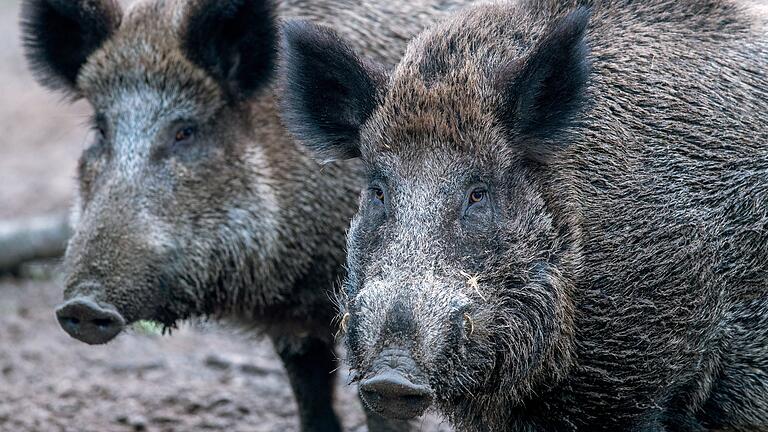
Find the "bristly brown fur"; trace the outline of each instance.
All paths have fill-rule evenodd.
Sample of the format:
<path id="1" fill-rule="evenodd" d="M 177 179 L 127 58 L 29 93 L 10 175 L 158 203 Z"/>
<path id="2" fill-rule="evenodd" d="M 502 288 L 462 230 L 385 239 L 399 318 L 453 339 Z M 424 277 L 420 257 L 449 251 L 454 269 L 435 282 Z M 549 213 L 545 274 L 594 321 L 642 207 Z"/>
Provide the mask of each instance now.
<path id="1" fill-rule="evenodd" d="M 115 309 L 128 323 L 143 319 L 159 321 L 168 329 L 187 317 L 208 316 L 234 321 L 270 336 L 290 375 L 304 430 L 334 431 L 341 429 L 332 407 L 335 363 L 332 321 L 336 309 L 328 294 L 344 274 L 344 234 L 359 199 L 361 171 L 358 163 L 341 163 L 321 169 L 286 133 L 278 116 L 274 70 L 280 20 L 293 17 L 332 25 L 354 40 L 350 45 L 391 66 L 402 53 L 408 38 L 467 0 L 412 0 L 338 2 L 334 0 L 140 0 L 123 13 L 112 0 L 24 0 L 24 37 L 31 66 L 42 83 L 88 101 L 94 109 L 94 141 L 81 157 L 78 173 L 79 196 L 73 212 L 74 232 L 65 258 L 67 299 L 88 296 L 93 302 Z M 409 426 L 397 423 L 381 430 L 403 430 Z"/>
<path id="2" fill-rule="evenodd" d="M 354 218 L 348 237 L 348 273 L 345 312 L 350 313 L 347 341 L 351 366 L 359 379 L 372 375 L 380 354 L 397 347 L 427 373 L 440 409 L 461 431 L 641 431 L 768 430 L 768 173 L 768 21 L 728 0 L 533 0 L 476 6 L 430 28 L 412 41 L 403 59 L 377 91 L 382 97 L 359 131 L 359 150 L 373 191 Z M 467 193 L 482 183 L 492 203 L 471 214 L 464 209 Z M 544 85 L 536 91 L 514 85 L 519 79 Z M 477 290 L 467 284 L 465 274 L 482 274 Z M 459 318 L 469 314 L 475 331 L 470 337 Z M 309 72 L 296 78 L 305 86 L 320 72 Z M 509 68 L 509 64 L 537 65 L 526 77 L 526 66 Z M 565 79 L 546 82 L 566 69 Z M 517 104 L 521 95 L 538 103 Z M 586 13 L 590 17 L 584 34 L 581 22 Z M 339 67 L 330 58 L 324 68 Z M 393 316 L 410 322 L 395 325 Z"/>

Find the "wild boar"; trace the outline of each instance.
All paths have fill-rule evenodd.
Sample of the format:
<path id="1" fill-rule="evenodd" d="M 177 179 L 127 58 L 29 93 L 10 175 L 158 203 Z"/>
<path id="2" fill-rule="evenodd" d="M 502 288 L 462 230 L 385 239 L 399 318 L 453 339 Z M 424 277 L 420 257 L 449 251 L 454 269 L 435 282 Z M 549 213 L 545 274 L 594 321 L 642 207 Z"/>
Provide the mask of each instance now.
<path id="1" fill-rule="evenodd" d="M 349 359 L 366 405 L 390 418 L 411 418 L 434 405 L 460 429 L 470 431 L 643 431 L 768 430 L 768 73 L 768 36 L 766 20 L 727 0 L 566 1 L 535 0 L 477 6 L 461 12 L 417 36 L 392 74 L 360 54 L 332 30 L 298 22 L 286 26 L 281 77 L 285 77 L 284 115 L 289 129 L 323 161 L 362 158 L 368 182 L 348 235 L 348 272 L 341 305 Z"/>
<path id="2" fill-rule="evenodd" d="M 86 98 L 93 108 L 94 141 L 81 156 L 78 174 L 79 193 L 73 216 L 75 233 L 69 243 L 64 265 L 66 276 L 65 302 L 55 312 L 64 331 L 90 345 L 109 342 L 134 320 L 154 320 L 169 328 L 185 318 L 200 316 L 223 317 L 263 331 L 271 338 L 289 373 L 304 431 L 340 431 L 332 406 L 335 361 L 332 319 L 336 310 L 328 294 L 343 276 L 344 234 L 356 206 L 361 171 L 352 164 L 320 171 L 307 152 L 290 139 L 280 122 L 272 86 L 279 39 L 279 17 L 301 17 L 332 25 L 359 42 L 356 46 L 383 62 L 395 63 L 410 36 L 462 2 L 433 0 L 358 1 L 354 2 L 287 0 L 278 4 L 263 0 L 148 0 L 133 4 L 125 14 L 115 0 L 25 0 L 23 4 L 23 36 L 29 65 L 41 83 L 74 98 Z M 396 431 L 406 427 L 394 422 Z"/>

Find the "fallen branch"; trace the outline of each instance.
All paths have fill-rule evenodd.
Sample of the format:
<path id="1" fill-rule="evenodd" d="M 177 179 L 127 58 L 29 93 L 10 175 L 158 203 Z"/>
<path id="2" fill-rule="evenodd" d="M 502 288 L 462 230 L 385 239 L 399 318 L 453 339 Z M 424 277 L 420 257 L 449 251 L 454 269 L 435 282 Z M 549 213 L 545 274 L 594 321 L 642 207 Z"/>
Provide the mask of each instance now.
<path id="1" fill-rule="evenodd" d="M 26 262 L 59 257 L 63 255 L 71 233 L 67 216 L 57 215 L 31 218 L 22 220 L 0 221 L 0 274 L 16 271 L 20 266 Z"/>

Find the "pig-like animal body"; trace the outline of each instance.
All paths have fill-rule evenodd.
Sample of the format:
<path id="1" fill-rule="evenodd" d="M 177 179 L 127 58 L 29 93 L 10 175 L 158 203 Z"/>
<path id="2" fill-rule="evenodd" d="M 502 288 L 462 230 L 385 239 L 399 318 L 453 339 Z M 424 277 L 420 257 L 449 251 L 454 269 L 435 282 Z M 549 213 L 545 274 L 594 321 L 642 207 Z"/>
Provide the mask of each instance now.
<path id="1" fill-rule="evenodd" d="M 285 115 L 290 130 L 324 160 L 363 159 L 369 183 L 348 236 L 348 274 L 344 307 L 349 357 L 367 405 L 388 417 L 409 418 L 434 405 L 464 431 L 639 431 L 768 430 L 768 28 L 765 17 L 727 0 L 570 1 L 532 0 L 476 6 L 417 36 L 391 75 L 357 55 L 343 40 L 327 29 L 297 24 L 288 27 L 283 77 L 287 77 Z M 357 108 L 338 118 L 329 116 L 343 106 Z M 337 105 L 321 106 L 320 93 Z"/>
<path id="2" fill-rule="evenodd" d="M 88 343 L 106 343 L 136 320 L 155 320 L 171 328 L 181 319 L 198 316 L 224 317 L 267 332 L 286 366 L 298 403 L 304 430 L 336 431 L 341 428 L 331 406 L 335 364 L 332 321 L 336 311 L 329 294 L 343 274 L 344 234 L 354 210 L 360 186 L 359 169 L 354 164 L 319 170 L 309 155 L 288 136 L 279 119 L 272 85 L 279 40 L 279 17 L 311 19 L 335 27 L 354 40 L 358 48 L 391 65 L 401 55 L 409 37 L 462 2 L 421 0 L 368 1 L 240 0 L 148 0 L 135 3 L 125 13 L 115 0 L 24 0 L 22 19 L 26 52 L 33 71 L 43 84 L 92 104 L 95 140 L 81 156 L 78 176 L 79 192 L 74 214 L 75 233 L 68 246 L 65 262 L 66 279 L 65 302 L 56 312 L 61 325 L 71 336 Z"/>

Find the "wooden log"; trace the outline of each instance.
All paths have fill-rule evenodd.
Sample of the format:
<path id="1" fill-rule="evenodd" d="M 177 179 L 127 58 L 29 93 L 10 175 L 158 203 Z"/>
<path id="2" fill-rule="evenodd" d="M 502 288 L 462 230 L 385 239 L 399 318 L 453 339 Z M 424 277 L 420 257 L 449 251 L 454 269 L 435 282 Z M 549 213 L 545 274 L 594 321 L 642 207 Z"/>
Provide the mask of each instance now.
<path id="1" fill-rule="evenodd" d="M 51 215 L 25 219 L 5 221 L 0 221 L 0 273 L 14 272 L 23 264 L 27 262 L 60 257 L 64 254 L 68 240 L 71 234 L 67 215 Z"/>

